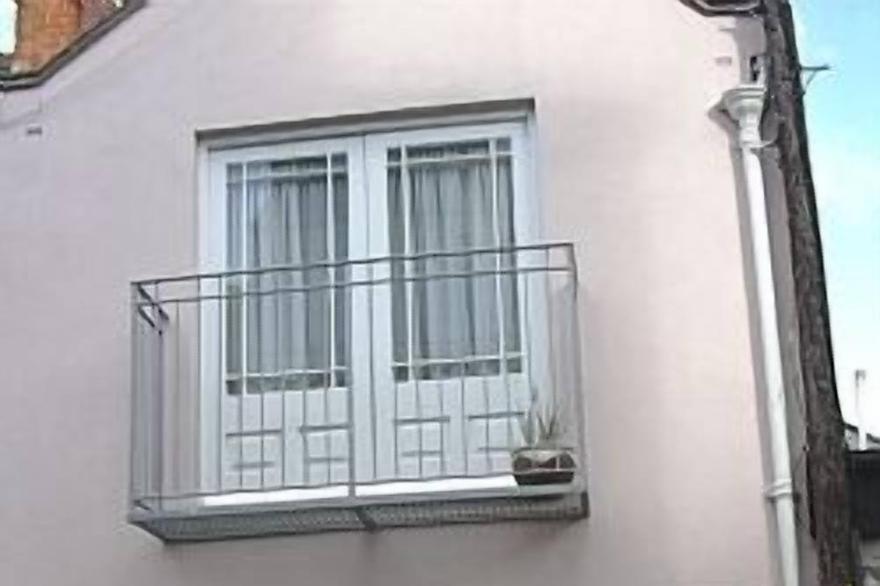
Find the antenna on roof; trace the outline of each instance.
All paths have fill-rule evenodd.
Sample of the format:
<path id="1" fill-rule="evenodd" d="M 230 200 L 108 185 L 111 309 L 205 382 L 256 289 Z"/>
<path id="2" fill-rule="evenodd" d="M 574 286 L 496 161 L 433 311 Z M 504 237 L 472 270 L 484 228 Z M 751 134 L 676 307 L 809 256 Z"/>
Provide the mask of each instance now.
<path id="1" fill-rule="evenodd" d="M 867 450 L 867 435 L 866 422 L 863 416 L 862 401 L 862 393 L 863 385 L 867 377 L 867 373 L 865 369 L 856 369 L 854 372 L 854 401 L 855 405 L 858 442 L 857 446 L 859 450 Z"/>

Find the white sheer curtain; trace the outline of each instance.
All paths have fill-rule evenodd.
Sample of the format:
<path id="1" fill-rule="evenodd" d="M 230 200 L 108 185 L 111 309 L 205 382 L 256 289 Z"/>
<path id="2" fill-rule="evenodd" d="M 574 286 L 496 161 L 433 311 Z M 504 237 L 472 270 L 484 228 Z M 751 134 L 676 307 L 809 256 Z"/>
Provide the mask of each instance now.
<path id="1" fill-rule="evenodd" d="M 464 374 L 487 374 L 498 372 L 501 355 L 519 351 L 519 334 L 514 276 L 496 274 L 499 256 L 496 252 L 455 256 L 429 257 L 415 261 L 395 263 L 394 276 L 428 277 L 412 281 L 410 299 L 404 281 L 394 283 L 394 358 L 397 365 L 417 360 L 416 376 L 423 378 L 442 378 Z M 389 218 L 391 250 L 395 254 L 414 254 L 512 246 L 514 242 L 512 219 L 512 182 L 510 161 L 503 157 L 496 159 L 497 210 L 493 190 L 492 165 L 487 142 L 470 144 L 407 150 L 407 164 L 391 164 L 389 171 Z M 501 269 L 510 268 L 514 261 L 510 254 L 500 255 Z M 405 202 L 401 176 L 408 179 L 409 202 Z M 500 340 L 503 321 L 505 342 L 502 351 Z"/>
<path id="2" fill-rule="evenodd" d="M 327 158 L 318 158 L 248 164 L 243 202 L 241 188 L 230 186 L 228 216 L 230 269 L 290 266 L 298 268 L 275 270 L 240 278 L 232 285 L 247 292 L 242 301 L 230 303 L 228 313 L 227 372 L 241 374 L 247 368 L 246 389 L 251 392 L 322 386 L 338 383 L 347 362 L 345 295 L 340 291 L 334 294 L 329 286 L 334 275 L 339 279 L 342 269 L 309 266 L 325 261 L 341 260 L 347 258 L 347 179 L 344 173 L 344 160 L 340 169 L 334 169 L 332 210 L 328 208 Z"/>

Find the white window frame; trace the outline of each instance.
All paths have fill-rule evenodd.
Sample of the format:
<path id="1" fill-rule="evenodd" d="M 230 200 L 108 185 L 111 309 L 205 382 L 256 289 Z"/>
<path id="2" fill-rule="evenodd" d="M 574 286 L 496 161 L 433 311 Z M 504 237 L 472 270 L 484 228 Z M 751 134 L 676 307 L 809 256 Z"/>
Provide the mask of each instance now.
<path id="1" fill-rule="evenodd" d="M 392 369 L 392 300 L 390 284 L 376 287 L 373 306 L 373 333 L 377 368 L 373 371 L 379 412 L 390 411 L 396 421 L 400 419 L 397 395 L 457 397 L 458 409 L 450 410 L 461 417 L 450 417 L 447 423 L 439 423 L 441 430 L 448 426 L 451 433 L 440 432 L 440 442 L 452 442 L 451 453 L 466 453 L 465 461 L 451 463 L 452 470 L 429 470 L 427 474 L 456 472 L 466 476 L 487 475 L 501 464 L 496 460 L 507 459 L 508 455 L 492 454 L 489 435 L 490 421 L 482 421 L 486 431 L 484 454 L 474 454 L 460 443 L 468 435 L 463 426 L 473 424 L 467 420 L 468 397 L 485 397 L 485 411 L 514 413 L 509 399 L 504 407 L 491 408 L 490 398 L 504 396 L 510 388 L 518 385 L 521 391 L 527 375 L 507 373 L 506 360 L 500 360 L 501 372 L 493 377 L 464 377 L 450 380 L 422 381 L 417 377 L 405 382 L 395 382 Z M 508 122 L 395 131 L 372 134 L 366 137 L 365 150 L 370 208 L 370 250 L 372 256 L 381 257 L 390 254 L 388 225 L 387 150 L 400 147 L 402 154 L 407 147 L 488 139 L 494 153 L 494 139 L 507 138 L 511 139 L 511 157 L 513 161 L 514 223 L 515 243 L 537 242 L 540 234 L 538 207 L 530 176 L 531 162 L 528 140 L 528 129 L 525 123 Z M 420 455 L 416 464 L 411 461 L 402 462 L 401 452 L 407 452 L 396 427 L 376 425 L 377 462 L 372 472 L 381 479 L 425 474 L 425 461 Z M 507 436 L 518 431 L 511 417 L 502 423 Z M 390 277 L 390 268 L 383 264 L 375 278 L 386 279 Z M 423 439 L 423 425 L 417 424 L 418 450 L 421 455 Z M 525 303 L 520 303 L 520 323 L 525 323 L 527 309 Z M 396 394 L 393 398 L 383 396 L 382 389 L 393 389 Z M 521 278 L 518 289 L 529 285 Z M 434 406 L 442 415 L 445 405 Z M 496 179 L 493 157 L 493 185 Z M 533 298 L 534 302 L 539 294 L 535 292 Z"/>
<path id="2" fill-rule="evenodd" d="M 216 487 L 219 492 L 252 487 L 258 480 L 261 485 L 265 482 L 264 463 L 259 470 L 239 471 L 238 478 L 228 469 L 230 456 L 222 452 L 221 444 L 226 443 L 237 426 L 239 433 L 239 467 L 245 462 L 245 442 L 251 443 L 242 433 L 254 427 L 263 430 L 259 435 L 261 459 L 265 458 L 267 420 L 278 415 L 280 401 L 288 401 L 288 392 L 248 395 L 243 387 L 240 396 L 231 396 L 226 392 L 225 369 L 226 359 L 225 304 L 219 308 L 206 304 L 201 309 L 202 339 L 218 340 L 218 344 L 205 344 L 200 358 L 203 384 L 200 403 L 200 421 L 201 455 L 204 461 L 221 465 L 201 466 L 202 487 Z M 244 166 L 251 162 L 276 159 L 310 157 L 342 152 L 347 155 L 349 183 L 363 182 L 361 176 L 362 166 L 350 163 L 361 159 L 362 140 L 355 137 L 316 139 L 275 145 L 253 146 L 226 150 L 208 155 L 206 174 L 207 183 L 203 211 L 201 259 L 203 272 L 223 272 L 227 270 L 227 241 L 226 168 L 229 163 L 240 163 Z M 349 222 L 349 244 L 366 251 L 366 235 L 363 223 Z M 353 197 L 349 190 L 349 217 L 362 217 L 367 213 L 363 197 Z M 280 421 L 274 426 L 280 428 L 279 442 L 286 445 L 289 421 Z M 300 391 L 305 402 L 311 390 Z M 287 458 L 285 450 L 279 446 L 280 458 Z M 279 484 L 290 483 L 290 478 L 279 478 Z M 217 287 L 207 280 L 202 287 Z M 284 466 L 285 473 L 295 468 Z M 208 290 L 208 295 L 219 292 Z M 245 186 L 242 195 L 247 193 Z"/>
<path id="3" fill-rule="evenodd" d="M 541 239 L 542 207 L 537 196 L 533 157 L 534 123 L 531 114 L 521 113 L 498 121 L 494 113 L 444 126 L 442 118 L 426 120 L 422 126 L 409 120 L 399 128 L 373 124 L 359 132 L 354 128 L 341 137 L 338 129 L 324 128 L 325 138 L 316 138 L 312 132 L 296 133 L 281 140 L 275 135 L 272 144 L 253 144 L 258 137 L 240 137 L 240 146 L 225 140 L 213 145 L 209 140 L 199 148 L 199 261 L 202 272 L 222 272 L 226 270 L 226 164 L 345 151 L 348 156 L 349 194 L 349 218 L 366 218 L 366 222 L 349 221 L 349 259 L 386 256 L 389 250 L 386 176 L 386 152 L 389 147 L 481 139 L 510 138 L 513 163 L 515 243 L 522 244 L 537 242 Z M 361 378 L 376 387 L 392 385 L 390 289 L 379 288 L 371 301 L 371 312 L 357 311 L 368 303 L 364 287 L 352 294 L 352 339 L 356 341 L 372 334 L 374 347 L 382 350 L 373 362 L 356 352 L 351 352 L 351 375 L 349 384 Z M 218 413 L 216 392 L 226 397 L 225 384 L 204 367 L 212 360 L 202 360 L 201 456 L 206 463 L 221 461 L 218 426 L 223 426 L 223 409 Z M 365 392 L 352 392 L 355 397 L 354 412 L 355 442 L 374 442 L 378 446 L 391 446 L 380 429 L 372 430 L 369 416 L 358 418 L 356 414 L 370 408 Z M 357 452 L 355 482 L 376 477 L 392 480 L 396 476 L 387 469 L 393 458 L 378 452 L 376 461 L 365 449 Z M 533 300 L 520 302 L 521 321 L 529 311 L 535 326 L 545 327 L 548 321 L 542 318 L 544 291 L 520 277 L 519 287 Z M 225 323 L 215 315 L 203 315 L 201 336 L 206 340 L 220 338 L 219 352 L 225 342 L 224 337 L 214 324 Z M 210 465 L 201 467 L 202 487 L 216 487 L 224 472 Z M 373 267 L 353 277 L 382 279 L 384 269 Z M 549 332 L 532 331 L 529 339 L 521 342 L 541 344 L 549 337 Z M 536 364 L 534 377 L 546 381 L 548 366 Z M 201 294 L 210 294 L 210 284 L 203 282 Z M 223 186 L 221 199 L 217 187 Z M 221 493 L 230 488 L 221 485 Z M 356 490 L 352 484 L 349 496 Z M 374 326 L 370 331 L 369 316 Z"/>

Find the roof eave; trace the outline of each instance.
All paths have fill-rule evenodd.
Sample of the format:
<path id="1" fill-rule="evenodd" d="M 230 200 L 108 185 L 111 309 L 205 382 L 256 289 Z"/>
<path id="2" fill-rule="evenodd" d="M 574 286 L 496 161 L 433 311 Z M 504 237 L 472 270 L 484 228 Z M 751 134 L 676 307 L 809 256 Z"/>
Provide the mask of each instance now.
<path id="1" fill-rule="evenodd" d="M 763 0 L 679 0 L 684 4 L 705 16 L 753 16 L 763 11 Z"/>

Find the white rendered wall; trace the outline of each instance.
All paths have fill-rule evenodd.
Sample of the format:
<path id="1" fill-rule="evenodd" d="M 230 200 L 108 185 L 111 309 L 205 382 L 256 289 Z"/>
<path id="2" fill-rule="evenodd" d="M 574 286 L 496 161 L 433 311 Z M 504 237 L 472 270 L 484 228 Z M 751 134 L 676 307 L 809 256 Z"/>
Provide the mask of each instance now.
<path id="1" fill-rule="evenodd" d="M 289 0 L 154 0 L 42 87 L 0 97 L 0 351 L 5 402 L 0 410 L 0 584 L 178 585 L 307 584 L 315 585 L 504 584 L 770 585 L 772 572 L 740 231 L 730 139 L 708 113 L 724 90 L 738 84 L 740 65 L 729 19 L 706 20 L 672 0 Z M 577 523 L 479 526 L 251 540 L 168 548 L 126 523 L 129 360 L 127 281 L 134 278 L 192 270 L 196 265 L 196 130 L 525 96 L 536 99 L 538 176 L 548 238 L 576 240 L 582 277 L 581 324 L 589 435 L 591 518 Z"/>

